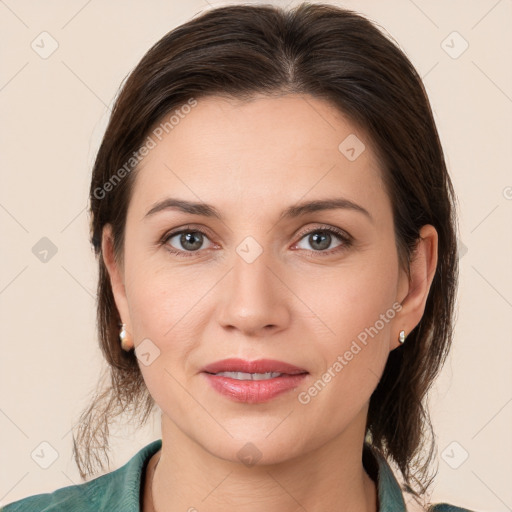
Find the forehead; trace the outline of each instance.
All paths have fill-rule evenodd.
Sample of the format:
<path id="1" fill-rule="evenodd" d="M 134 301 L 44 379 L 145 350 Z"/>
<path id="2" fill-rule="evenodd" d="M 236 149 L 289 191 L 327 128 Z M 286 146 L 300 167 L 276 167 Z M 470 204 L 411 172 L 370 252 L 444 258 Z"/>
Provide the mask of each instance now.
<path id="1" fill-rule="evenodd" d="M 154 144 L 137 171 L 131 208 L 147 211 L 149 206 L 167 195 L 177 196 L 191 200 L 201 200 L 218 205 L 253 207 L 255 213 L 264 204 L 278 203 L 283 207 L 298 200 L 337 193 L 368 203 L 384 201 L 381 173 L 367 136 L 329 102 L 306 95 L 284 95 L 279 97 L 260 96 L 244 101 L 213 96 L 199 99 L 196 105 L 170 123 L 167 115 L 154 126 L 149 135 Z"/>

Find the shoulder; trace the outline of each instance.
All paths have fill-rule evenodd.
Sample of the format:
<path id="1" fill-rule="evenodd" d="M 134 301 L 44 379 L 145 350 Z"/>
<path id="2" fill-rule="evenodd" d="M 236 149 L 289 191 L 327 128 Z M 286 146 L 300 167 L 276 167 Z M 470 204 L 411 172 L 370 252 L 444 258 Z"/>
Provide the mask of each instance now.
<path id="1" fill-rule="evenodd" d="M 476 511 L 446 503 L 440 503 L 432 505 L 428 508 L 427 512 L 476 512 Z"/>
<path id="2" fill-rule="evenodd" d="M 365 441 L 363 451 L 363 464 L 367 472 L 377 485 L 379 500 L 379 512 L 405 512 L 414 510 L 428 512 L 478 512 L 473 510 L 446 503 L 429 504 L 426 509 L 424 505 L 417 504 L 412 500 L 406 505 L 405 501 L 404 490 L 398 482 L 384 454 L 379 450 L 375 449 L 372 444 Z"/>
<path id="3" fill-rule="evenodd" d="M 97 501 L 99 491 L 101 494 L 101 489 L 107 487 L 109 477 L 110 473 L 91 481 L 81 484 L 69 486 L 58 489 L 51 493 L 39 494 L 27 497 L 4 506 L 0 510 L 0 512 L 54 512 L 68 510 L 94 510 L 91 508 L 91 498 Z"/>
<path id="4" fill-rule="evenodd" d="M 137 453 L 124 465 L 116 470 L 84 483 L 60 488 L 50 493 L 39 494 L 27 497 L 1 507 L 0 512 L 63 512 L 73 510 L 101 512 L 99 511 L 123 510 L 123 512 L 139 512 L 140 488 L 145 467 L 151 456 L 161 448 L 161 440 L 156 440 L 146 446 Z"/>

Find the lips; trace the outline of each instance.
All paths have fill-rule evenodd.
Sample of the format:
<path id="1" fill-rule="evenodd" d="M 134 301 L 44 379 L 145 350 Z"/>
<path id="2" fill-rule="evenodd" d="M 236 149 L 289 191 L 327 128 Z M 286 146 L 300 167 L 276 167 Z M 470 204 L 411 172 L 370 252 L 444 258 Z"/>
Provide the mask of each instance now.
<path id="1" fill-rule="evenodd" d="M 204 367 L 201 371 L 207 373 L 214 374 L 225 372 L 259 373 L 257 374 L 270 373 L 277 373 L 289 375 L 307 374 L 307 370 L 285 362 L 269 359 L 263 359 L 251 361 L 235 358 L 230 358 L 215 362 Z"/>
<path id="2" fill-rule="evenodd" d="M 266 402 L 292 391 L 303 384 L 309 373 L 304 369 L 291 364 L 280 361 L 268 359 L 262 359 L 254 361 L 249 361 L 233 358 L 215 362 L 204 367 L 201 373 L 214 390 L 233 401 L 249 404 L 254 404 Z"/>

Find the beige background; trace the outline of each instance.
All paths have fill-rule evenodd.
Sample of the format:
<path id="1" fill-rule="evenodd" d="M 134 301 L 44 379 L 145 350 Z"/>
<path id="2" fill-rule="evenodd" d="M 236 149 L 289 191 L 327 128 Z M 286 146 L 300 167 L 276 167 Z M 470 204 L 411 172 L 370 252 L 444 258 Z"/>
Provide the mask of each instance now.
<path id="1" fill-rule="evenodd" d="M 95 336 L 95 299 L 96 265 L 89 242 L 86 208 L 91 166 L 119 84 L 153 43 L 175 26 L 221 2 L 59 0 L 43 1 L 0 0 L 0 57 L 1 161 L 0 216 L 1 236 L 0 297 L 2 340 L 0 379 L 0 503 L 6 504 L 22 497 L 81 482 L 71 455 L 71 429 L 97 380 L 102 362 Z M 431 395 L 432 420 L 437 434 L 439 471 L 432 500 L 445 501 L 483 511 L 512 511 L 512 329 L 512 193 L 511 148 L 512 133 L 511 0 L 452 1 L 398 0 L 383 2 L 368 0 L 333 2 L 362 12 L 387 30 L 407 54 L 425 80 L 460 204 L 461 268 L 457 325 L 453 351 Z M 114 433 L 112 470 L 125 463 L 136 451 L 160 436 L 158 415 L 145 431 L 135 432 L 125 426 Z M 34 253 L 45 236 L 58 248 L 44 263 Z M 47 442 L 59 455 L 46 470 L 32 453 L 52 454 Z M 45 50 L 58 43 L 56 51 L 45 59 L 39 54 Z M 454 59 L 466 42 L 468 49 Z"/>

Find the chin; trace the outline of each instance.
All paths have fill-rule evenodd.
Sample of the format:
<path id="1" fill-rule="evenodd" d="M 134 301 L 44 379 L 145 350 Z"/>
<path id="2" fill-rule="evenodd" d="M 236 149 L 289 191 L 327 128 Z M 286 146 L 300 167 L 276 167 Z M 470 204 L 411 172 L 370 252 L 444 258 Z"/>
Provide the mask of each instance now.
<path id="1" fill-rule="evenodd" d="M 285 434 L 285 439 L 279 437 L 274 432 L 268 438 L 268 432 L 259 430 L 253 431 L 246 429 L 243 435 L 230 431 L 233 435 L 233 438 L 224 436 L 223 441 L 211 438 L 202 445 L 204 449 L 214 456 L 229 462 L 239 463 L 248 467 L 279 464 L 295 457 L 301 453 L 302 449 L 287 430 L 282 432 Z"/>

